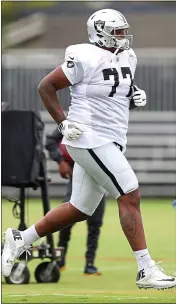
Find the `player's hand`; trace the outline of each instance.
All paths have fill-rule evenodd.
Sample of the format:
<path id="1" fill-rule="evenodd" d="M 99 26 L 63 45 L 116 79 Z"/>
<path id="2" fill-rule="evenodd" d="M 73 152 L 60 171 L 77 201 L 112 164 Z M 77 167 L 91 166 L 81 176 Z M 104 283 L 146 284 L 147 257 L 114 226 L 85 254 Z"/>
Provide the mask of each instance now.
<path id="1" fill-rule="evenodd" d="M 67 179 L 69 179 L 72 175 L 72 168 L 65 160 L 61 160 L 61 162 L 59 164 L 59 172 L 62 178 Z"/>
<path id="2" fill-rule="evenodd" d="M 133 87 L 132 101 L 133 100 L 135 106 L 138 107 L 142 107 L 146 105 L 147 101 L 147 99 L 145 91 L 140 89 L 135 85 Z"/>
<path id="3" fill-rule="evenodd" d="M 82 134 L 84 130 L 83 129 L 80 125 L 81 124 L 79 124 L 75 122 L 70 122 L 66 120 L 65 120 L 59 124 L 58 128 L 59 130 L 63 135 L 66 139 L 71 141 L 79 138 L 81 134 Z"/>

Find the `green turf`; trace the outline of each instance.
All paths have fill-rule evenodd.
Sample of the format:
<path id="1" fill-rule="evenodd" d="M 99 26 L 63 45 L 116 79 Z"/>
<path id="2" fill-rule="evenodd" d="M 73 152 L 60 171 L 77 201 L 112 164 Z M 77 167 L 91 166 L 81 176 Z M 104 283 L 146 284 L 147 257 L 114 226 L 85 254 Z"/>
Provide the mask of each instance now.
<path id="1" fill-rule="evenodd" d="M 96 264 L 102 271 L 103 275 L 99 277 L 85 277 L 82 273 L 84 265 L 84 258 L 86 238 L 86 223 L 79 223 L 72 229 L 72 238 L 69 249 L 67 261 L 67 269 L 61 274 L 61 278 L 59 282 L 54 284 L 36 284 L 33 273 L 40 260 L 31 261 L 28 265 L 31 272 L 31 280 L 29 285 L 6 285 L 3 278 L 2 291 L 2 295 L 3 303 L 176 303 L 176 289 L 167 291 L 140 290 L 135 286 L 136 268 L 135 260 L 127 242 L 121 230 L 119 223 L 117 207 L 115 201 L 108 201 L 103 226 L 97 254 Z M 148 247 L 153 258 L 158 261 L 162 260 L 162 265 L 167 273 L 172 274 L 176 272 L 176 210 L 171 205 L 171 201 L 167 200 L 149 200 L 151 201 L 143 200 L 142 205 L 143 216 L 148 243 Z M 8 227 L 18 227 L 18 221 L 12 217 L 12 204 L 2 202 L 2 231 Z M 30 203 L 26 211 L 30 215 L 30 219 L 26 221 L 28 226 L 36 221 L 42 214 L 42 209 L 40 201 Z M 53 200 L 52 207 L 56 206 L 57 202 Z M 55 234 L 55 239 L 57 238 L 57 234 Z"/>

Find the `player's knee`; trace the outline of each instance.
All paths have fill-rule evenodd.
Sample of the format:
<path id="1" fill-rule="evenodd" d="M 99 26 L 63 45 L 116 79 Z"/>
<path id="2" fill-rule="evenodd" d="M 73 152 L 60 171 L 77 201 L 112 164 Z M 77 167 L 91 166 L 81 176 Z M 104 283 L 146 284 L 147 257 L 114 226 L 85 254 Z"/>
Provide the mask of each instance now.
<path id="1" fill-rule="evenodd" d="M 119 198 L 119 204 L 123 204 L 124 206 L 131 205 L 135 207 L 139 207 L 140 203 L 140 193 L 139 188 L 135 190 L 128 193 L 124 195 Z"/>
<path id="2" fill-rule="evenodd" d="M 70 212 L 75 219 L 75 222 L 78 222 L 86 220 L 88 217 L 89 216 L 81 211 L 70 202 L 68 202 L 68 207 Z"/>

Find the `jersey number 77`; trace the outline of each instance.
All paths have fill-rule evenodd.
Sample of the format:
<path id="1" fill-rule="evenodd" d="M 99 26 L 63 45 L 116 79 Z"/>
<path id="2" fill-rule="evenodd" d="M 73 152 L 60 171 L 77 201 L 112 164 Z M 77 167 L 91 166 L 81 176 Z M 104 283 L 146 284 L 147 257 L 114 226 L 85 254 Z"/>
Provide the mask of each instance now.
<path id="1" fill-rule="evenodd" d="M 109 69 L 105 69 L 101 72 L 103 72 L 104 80 L 109 80 L 111 75 L 115 76 L 114 77 L 114 85 L 112 87 L 110 94 L 109 93 L 108 97 L 113 97 L 116 92 L 116 88 L 118 87 L 119 83 L 119 76 L 118 72 L 116 68 L 107 68 Z M 127 93 L 126 97 L 130 97 L 132 93 L 132 87 L 133 83 L 131 71 L 129 67 L 121 67 L 122 74 L 123 78 L 126 78 L 127 75 L 130 75 L 131 83 L 128 94 Z"/>

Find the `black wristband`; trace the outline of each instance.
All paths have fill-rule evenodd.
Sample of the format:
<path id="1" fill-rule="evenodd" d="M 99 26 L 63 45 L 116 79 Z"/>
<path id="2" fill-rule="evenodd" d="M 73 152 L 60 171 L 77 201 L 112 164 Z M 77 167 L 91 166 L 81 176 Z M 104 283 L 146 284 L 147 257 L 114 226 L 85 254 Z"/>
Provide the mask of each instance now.
<path id="1" fill-rule="evenodd" d="M 63 124 L 62 121 L 59 125 L 58 123 L 58 130 L 62 133 L 63 128 Z"/>

